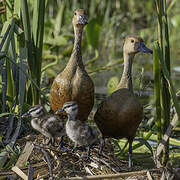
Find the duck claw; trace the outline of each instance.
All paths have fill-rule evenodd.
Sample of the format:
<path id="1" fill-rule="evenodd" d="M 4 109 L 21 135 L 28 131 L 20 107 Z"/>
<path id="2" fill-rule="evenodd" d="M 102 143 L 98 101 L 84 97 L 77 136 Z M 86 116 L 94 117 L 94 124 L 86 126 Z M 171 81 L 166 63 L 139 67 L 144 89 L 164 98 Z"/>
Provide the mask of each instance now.
<path id="1" fill-rule="evenodd" d="M 70 151 L 72 150 L 68 147 L 60 147 L 60 150 L 66 152 L 66 151 Z"/>
<path id="2" fill-rule="evenodd" d="M 90 156 L 86 154 L 87 155 L 82 155 L 78 158 L 80 159 L 87 160 L 91 157 Z"/>
<path id="3" fill-rule="evenodd" d="M 84 152 L 86 151 L 86 147 L 82 146 L 78 147 L 76 147 L 76 149 L 81 151 Z"/>

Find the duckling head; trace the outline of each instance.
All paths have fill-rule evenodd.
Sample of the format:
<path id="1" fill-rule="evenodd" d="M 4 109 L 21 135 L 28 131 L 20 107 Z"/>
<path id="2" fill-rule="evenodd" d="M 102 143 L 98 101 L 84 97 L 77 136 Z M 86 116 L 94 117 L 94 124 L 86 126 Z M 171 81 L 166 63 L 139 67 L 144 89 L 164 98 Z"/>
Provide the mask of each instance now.
<path id="1" fill-rule="evenodd" d="M 23 114 L 22 117 L 30 117 L 31 116 L 33 118 L 37 118 L 45 114 L 45 112 L 43 106 L 39 105 L 37 105 L 33 106 L 33 107 L 29 109 L 29 111 Z"/>
<path id="2" fill-rule="evenodd" d="M 83 28 L 86 24 L 88 24 L 85 10 L 83 9 L 77 9 L 74 14 L 74 16 L 72 22 L 75 27 L 79 27 Z"/>
<path id="3" fill-rule="evenodd" d="M 63 107 L 57 111 L 56 110 L 56 114 L 58 114 L 62 112 L 66 112 L 69 117 L 71 117 L 71 119 L 75 119 L 76 116 L 78 112 L 78 104 L 77 103 L 73 101 L 69 101 L 69 102 L 64 103 Z"/>
<path id="4" fill-rule="evenodd" d="M 130 35 L 131 36 L 127 36 L 125 39 L 123 49 L 124 52 L 129 55 L 134 55 L 139 52 L 147 53 L 151 53 L 152 55 L 153 51 L 146 47 L 142 38 L 136 36 Z"/>

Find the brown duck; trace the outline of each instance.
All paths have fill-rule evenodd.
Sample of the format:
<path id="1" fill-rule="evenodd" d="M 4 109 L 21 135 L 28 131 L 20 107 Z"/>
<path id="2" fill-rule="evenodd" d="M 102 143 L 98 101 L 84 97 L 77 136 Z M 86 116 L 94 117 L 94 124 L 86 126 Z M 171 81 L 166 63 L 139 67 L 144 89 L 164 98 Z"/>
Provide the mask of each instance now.
<path id="1" fill-rule="evenodd" d="M 53 111 L 55 112 L 61 108 L 62 108 L 64 103 L 70 101 L 76 101 L 78 105 L 79 109 L 78 113 L 77 118 L 82 121 L 86 120 L 94 104 L 94 85 L 91 79 L 87 73 L 84 66 L 82 61 L 81 50 L 81 42 L 83 29 L 84 27 L 87 23 L 86 14 L 84 10 L 83 9 L 80 9 L 76 10 L 72 21 L 74 29 L 75 36 L 74 47 L 69 61 L 67 65 L 63 71 L 56 77 L 52 85 L 50 93 L 50 104 Z"/>
<path id="2" fill-rule="evenodd" d="M 123 48 L 124 64 L 124 68 L 122 76 L 116 90 L 99 105 L 94 117 L 96 123 L 102 134 L 101 144 L 99 152 L 101 155 L 104 144 L 104 138 L 108 137 L 115 138 L 127 138 L 129 145 L 129 167 L 132 167 L 132 143 L 134 138 L 136 134 L 137 129 L 143 117 L 143 110 L 138 98 L 134 95 L 133 90 L 131 71 L 134 57 L 138 52 L 151 53 L 153 52 L 145 46 L 143 41 L 141 38 L 134 36 L 127 36 L 125 39 Z"/>

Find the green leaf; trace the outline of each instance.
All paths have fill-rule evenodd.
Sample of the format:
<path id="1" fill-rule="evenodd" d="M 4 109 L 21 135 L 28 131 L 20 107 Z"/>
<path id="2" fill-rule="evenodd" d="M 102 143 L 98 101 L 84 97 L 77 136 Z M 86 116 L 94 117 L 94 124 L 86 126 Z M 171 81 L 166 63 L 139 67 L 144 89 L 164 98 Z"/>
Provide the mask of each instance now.
<path id="1" fill-rule="evenodd" d="M 12 114 L 10 113 L 2 113 L 1 112 L 0 117 L 6 116 Z"/>
<path id="2" fill-rule="evenodd" d="M 6 54 L 2 52 L 0 54 L 0 60 L 6 57 Z"/>
<path id="3" fill-rule="evenodd" d="M 19 69 L 19 99 L 20 97 L 19 102 L 21 106 L 24 102 L 24 97 L 25 93 L 26 77 L 24 73 L 23 74 L 22 69 L 25 73 L 27 68 L 26 62 L 27 64 L 27 48 L 20 48 L 20 65 L 21 69 Z"/>
<path id="4" fill-rule="evenodd" d="M 153 156 L 153 150 L 151 146 L 146 139 L 142 138 L 136 138 L 133 140 L 138 141 L 142 144 L 146 146 L 150 151 L 152 154 Z"/>
<path id="5" fill-rule="evenodd" d="M 156 43 L 154 44 L 153 53 L 153 67 L 154 83 L 154 97 L 156 109 L 156 125 L 158 130 L 157 139 L 159 144 L 161 139 L 162 138 L 161 125 L 161 104 L 160 100 L 161 86 L 161 70 L 159 60 L 159 56 L 158 58 Z"/>
<path id="6" fill-rule="evenodd" d="M 179 118 L 180 118 L 180 108 L 178 100 L 176 96 L 176 92 L 173 85 L 172 81 L 170 77 L 170 74 L 166 66 L 165 62 L 164 62 L 161 54 L 158 54 L 162 69 L 163 74 L 166 79 L 168 84 L 171 97 L 175 107 L 177 113 Z M 160 48 L 158 42 L 156 45 L 156 49 L 158 49 L 157 53 L 158 52 L 160 52 Z"/>
<path id="7" fill-rule="evenodd" d="M 3 149 L 0 154 L 0 169 L 2 169 L 7 160 L 8 156 L 8 151 L 7 153 L 6 149 Z"/>
<path id="8" fill-rule="evenodd" d="M 65 1 L 62 1 L 60 7 L 60 8 L 57 15 L 55 22 L 55 26 L 54 30 L 55 36 L 58 36 L 60 33 L 62 24 L 63 14 L 65 6 Z"/>
<path id="9" fill-rule="evenodd" d="M 102 30 L 102 26 L 99 23 L 97 18 L 93 18 L 95 19 L 90 20 L 87 26 L 86 27 L 85 32 L 86 30 L 86 35 L 88 43 L 95 49 L 98 49 L 100 35 Z"/>
<path id="10" fill-rule="evenodd" d="M 54 38 L 49 38 L 43 43 L 50 44 L 52 46 L 62 46 L 67 44 L 67 39 L 62 36 L 57 36 Z"/>
<path id="11" fill-rule="evenodd" d="M 114 91 L 117 87 L 119 80 L 120 79 L 116 76 L 114 76 L 110 78 L 107 84 L 107 86 L 109 94 L 113 93 Z"/>

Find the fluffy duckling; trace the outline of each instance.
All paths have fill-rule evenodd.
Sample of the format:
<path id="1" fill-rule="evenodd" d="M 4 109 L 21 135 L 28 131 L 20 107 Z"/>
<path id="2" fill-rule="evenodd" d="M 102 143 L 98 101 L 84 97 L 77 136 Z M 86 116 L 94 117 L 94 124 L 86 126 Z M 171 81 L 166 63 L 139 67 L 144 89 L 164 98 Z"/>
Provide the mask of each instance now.
<path id="1" fill-rule="evenodd" d="M 44 143 L 48 144 L 51 142 L 53 145 L 54 143 L 54 138 L 57 137 L 61 137 L 61 141 L 62 141 L 62 138 L 65 134 L 65 129 L 64 127 L 65 125 L 63 121 L 59 119 L 60 118 L 56 115 L 48 114 L 47 115 L 42 105 L 36 105 L 31 108 L 30 109 L 29 111 L 22 115 L 22 117 L 27 117 L 31 116 L 32 117 L 31 124 L 34 129 L 38 131 L 46 137 L 48 138 L 46 142 Z M 61 143 L 63 142 L 59 142 Z"/>
<path id="2" fill-rule="evenodd" d="M 62 112 L 66 112 L 68 119 L 65 126 L 67 136 L 75 143 L 73 150 L 73 152 L 76 148 L 77 144 L 81 145 L 82 146 L 88 146 L 87 157 L 87 159 L 90 155 L 90 150 L 93 144 L 95 144 L 98 140 L 98 135 L 97 131 L 88 125 L 88 124 L 77 119 L 76 118 L 78 111 L 78 105 L 76 102 L 72 101 L 68 102 L 66 102 L 61 109 L 56 112 L 57 114 Z"/>

